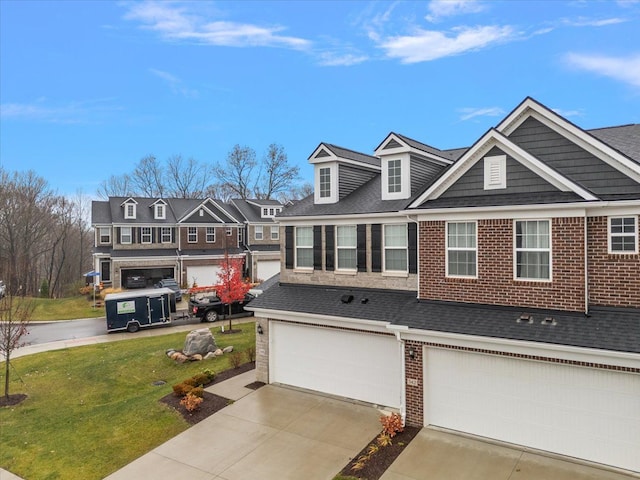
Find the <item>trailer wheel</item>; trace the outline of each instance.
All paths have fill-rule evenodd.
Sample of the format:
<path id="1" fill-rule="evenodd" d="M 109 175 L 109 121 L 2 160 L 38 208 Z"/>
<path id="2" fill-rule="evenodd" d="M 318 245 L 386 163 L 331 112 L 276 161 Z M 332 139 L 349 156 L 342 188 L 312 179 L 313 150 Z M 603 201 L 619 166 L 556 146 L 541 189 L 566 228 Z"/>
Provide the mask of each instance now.
<path id="1" fill-rule="evenodd" d="M 210 310 L 206 312 L 205 316 L 205 320 L 208 322 L 215 322 L 218 318 L 218 313 L 214 310 Z"/>
<path id="2" fill-rule="evenodd" d="M 140 328 L 140 326 L 138 322 L 130 322 L 127 326 L 127 331 L 131 333 L 133 333 L 137 332 Z"/>

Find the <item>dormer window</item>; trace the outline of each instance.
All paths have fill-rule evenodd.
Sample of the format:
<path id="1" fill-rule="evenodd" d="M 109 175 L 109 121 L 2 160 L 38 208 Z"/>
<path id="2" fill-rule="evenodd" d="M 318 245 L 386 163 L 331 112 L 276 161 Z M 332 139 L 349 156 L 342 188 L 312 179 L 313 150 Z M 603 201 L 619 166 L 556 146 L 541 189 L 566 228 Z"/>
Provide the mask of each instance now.
<path id="1" fill-rule="evenodd" d="M 402 183 L 401 171 L 402 171 L 401 161 L 402 160 L 398 159 L 388 161 L 388 193 L 396 193 L 401 191 Z"/>
<path id="2" fill-rule="evenodd" d="M 338 191 L 337 165 L 334 163 L 329 164 L 325 163 L 319 165 L 315 165 L 315 178 L 314 193 L 315 203 L 334 203 L 338 201 Z"/>
<path id="3" fill-rule="evenodd" d="M 506 155 L 502 155 L 498 156 L 484 157 L 484 190 L 505 189 L 507 185 L 506 178 Z"/>
<path id="4" fill-rule="evenodd" d="M 399 155 L 394 155 L 393 158 L 383 158 L 382 163 L 382 200 L 388 200 L 405 199 L 411 197 L 410 172 L 410 159 L 408 154 L 403 154 Z"/>
<path id="5" fill-rule="evenodd" d="M 155 207 L 155 216 L 154 214 L 155 219 L 165 219 L 166 217 L 166 212 L 165 205 L 163 204 L 156 204 Z"/>
<path id="6" fill-rule="evenodd" d="M 125 216 L 124 214 L 125 219 L 135 219 L 136 217 L 136 205 L 133 203 L 126 203 L 125 206 Z"/>
<path id="7" fill-rule="evenodd" d="M 321 198 L 329 198 L 331 195 L 331 170 L 329 167 L 319 168 L 320 181 L 319 179 L 320 195 Z"/>
<path id="8" fill-rule="evenodd" d="M 262 211 L 262 217 L 265 218 L 263 217 L 267 217 L 269 216 L 268 213 L 269 209 L 267 208 L 263 208 Z"/>

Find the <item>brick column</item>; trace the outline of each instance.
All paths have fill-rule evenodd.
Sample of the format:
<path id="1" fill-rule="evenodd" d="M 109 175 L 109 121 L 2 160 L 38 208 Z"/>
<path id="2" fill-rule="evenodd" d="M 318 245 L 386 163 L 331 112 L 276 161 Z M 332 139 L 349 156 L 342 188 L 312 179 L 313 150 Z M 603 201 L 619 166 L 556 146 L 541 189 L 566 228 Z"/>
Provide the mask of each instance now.
<path id="1" fill-rule="evenodd" d="M 413 341 L 405 341 L 405 351 L 404 349 L 405 365 L 406 405 L 406 424 L 410 426 L 417 426 L 422 427 L 424 423 L 424 416 L 423 412 L 424 406 L 424 401 L 423 350 L 423 344 Z M 413 360 L 409 354 L 410 349 L 413 349 L 414 355 Z"/>

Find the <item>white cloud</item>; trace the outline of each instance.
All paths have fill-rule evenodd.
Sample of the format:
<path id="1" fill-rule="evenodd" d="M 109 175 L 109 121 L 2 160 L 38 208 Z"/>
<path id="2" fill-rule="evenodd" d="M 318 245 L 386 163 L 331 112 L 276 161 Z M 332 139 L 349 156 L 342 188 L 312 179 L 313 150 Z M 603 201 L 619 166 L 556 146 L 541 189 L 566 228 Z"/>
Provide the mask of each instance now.
<path id="1" fill-rule="evenodd" d="M 344 53 L 326 52 L 322 52 L 319 56 L 319 64 L 323 66 L 350 66 L 362 63 L 368 60 L 370 58 L 365 55 L 360 55 L 352 53 Z"/>
<path id="2" fill-rule="evenodd" d="M 188 98 L 197 98 L 199 94 L 197 90 L 188 88 L 184 86 L 182 80 L 175 76 L 165 71 L 160 70 L 152 68 L 148 70 L 153 74 L 162 79 L 168 84 L 171 89 L 173 93 L 181 95 Z"/>
<path id="3" fill-rule="evenodd" d="M 7 119 L 38 121 L 47 123 L 70 124 L 77 124 L 94 122 L 102 115 L 115 111 L 121 110 L 121 108 L 110 104 L 113 99 L 98 99 L 94 100 L 69 102 L 65 104 L 57 105 L 48 105 L 46 99 L 41 98 L 31 103 L 7 103 L 0 105 L 0 117 Z"/>
<path id="4" fill-rule="evenodd" d="M 627 19 L 616 17 L 612 18 L 596 19 L 590 19 L 588 18 L 580 17 L 576 19 L 564 19 L 562 23 L 569 26 L 578 27 L 599 27 L 613 25 L 623 23 L 628 21 Z"/>
<path id="5" fill-rule="evenodd" d="M 503 109 L 499 107 L 486 107 L 484 108 L 462 108 L 458 110 L 461 113 L 460 120 L 465 121 L 469 120 L 476 117 L 487 116 L 494 117 L 499 116 L 503 116 L 505 113 Z"/>
<path id="6" fill-rule="evenodd" d="M 442 18 L 457 15 L 481 12 L 485 8 L 478 0 L 432 0 L 429 4 L 429 14 L 425 18 L 431 22 L 436 22 Z"/>
<path id="7" fill-rule="evenodd" d="M 279 35 L 285 28 L 281 26 L 273 26 L 267 27 L 250 24 L 216 20 L 213 21 L 201 14 L 192 13 L 184 4 L 178 5 L 172 2 L 162 2 L 147 1 L 143 2 L 127 4 L 129 8 L 124 19 L 141 22 L 143 28 L 158 32 L 165 39 L 177 41 L 190 41 L 202 44 L 218 46 L 239 47 L 253 47 L 257 46 L 272 47 L 282 47 L 294 49 L 305 49 L 312 45 L 310 41 L 296 37 Z"/>
<path id="8" fill-rule="evenodd" d="M 481 26 L 479 27 L 461 27 L 454 29 L 452 36 L 447 36 L 445 32 L 419 29 L 412 35 L 392 37 L 382 41 L 379 46 L 386 51 L 387 56 L 401 59 L 402 63 L 415 63 L 435 60 L 440 58 L 480 49 L 511 39 L 514 34 L 513 29 L 509 26 Z"/>
<path id="9" fill-rule="evenodd" d="M 570 66 L 614 79 L 640 88 L 640 54 L 628 57 L 614 57 L 602 55 L 593 55 L 572 53 L 568 53 L 565 57 L 566 61 Z"/>

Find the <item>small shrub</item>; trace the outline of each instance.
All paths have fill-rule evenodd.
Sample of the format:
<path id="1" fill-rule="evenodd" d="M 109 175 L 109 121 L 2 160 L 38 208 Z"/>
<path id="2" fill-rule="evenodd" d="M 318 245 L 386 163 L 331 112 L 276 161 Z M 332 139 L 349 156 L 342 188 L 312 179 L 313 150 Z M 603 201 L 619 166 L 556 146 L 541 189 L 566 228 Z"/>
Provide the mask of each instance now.
<path id="1" fill-rule="evenodd" d="M 398 413 L 393 413 L 390 415 L 383 415 L 379 418 L 383 428 L 383 432 L 387 434 L 392 438 L 398 433 L 403 431 L 404 429 L 402 418 Z"/>
<path id="2" fill-rule="evenodd" d="M 200 386 L 199 387 L 195 387 L 186 395 L 194 395 L 198 397 L 203 398 L 204 394 L 204 388 Z"/>
<path id="3" fill-rule="evenodd" d="M 208 379 L 208 382 L 212 382 L 214 380 L 215 376 L 215 372 L 209 369 L 205 369 L 203 372 L 203 374 L 207 375 Z"/>
<path id="4" fill-rule="evenodd" d="M 377 438 L 377 442 L 380 447 L 384 447 L 392 444 L 391 436 L 388 434 L 384 432 L 382 432 Z"/>
<path id="5" fill-rule="evenodd" d="M 197 396 L 190 393 L 185 395 L 183 399 L 179 403 L 184 406 L 187 411 L 192 412 L 198 409 L 203 401 L 203 398 Z"/>
<path id="6" fill-rule="evenodd" d="M 201 373 L 194 375 L 193 378 L 196 383 L 196 385 L 204 385 L 208 384 L 210 380 L 208 375 L 204 373 Z"/>
<path id="7" fill-rule="evenodd" d="M 199 386 L 198 385 L 198 383 L 194 377 L 190 377 L 182 382 L 193 387 Z"/>
<path id="8" fill-rule="evenodd" d="M 181 397 L 183 397 L 189 393 L 194 387 L 184 382 L 172 386 L 174 394 L 175 395 Z"/>
<path id="9" fill-rule="evenodd" d="M 239 367 L 242 363 L 243 358 L 242 352 L 236 351 L 233 352 L 229 354 L 229 359 L 231 364 L 234 369 Z"/>
<path id="10" fill-rule="evenodd" d="M 254 362 L 256 358 L 256 350 L 254 345 L 249 345 L 251 346 L 247 347 L 246 351 L 249 363 L 250 362 Z"/>

